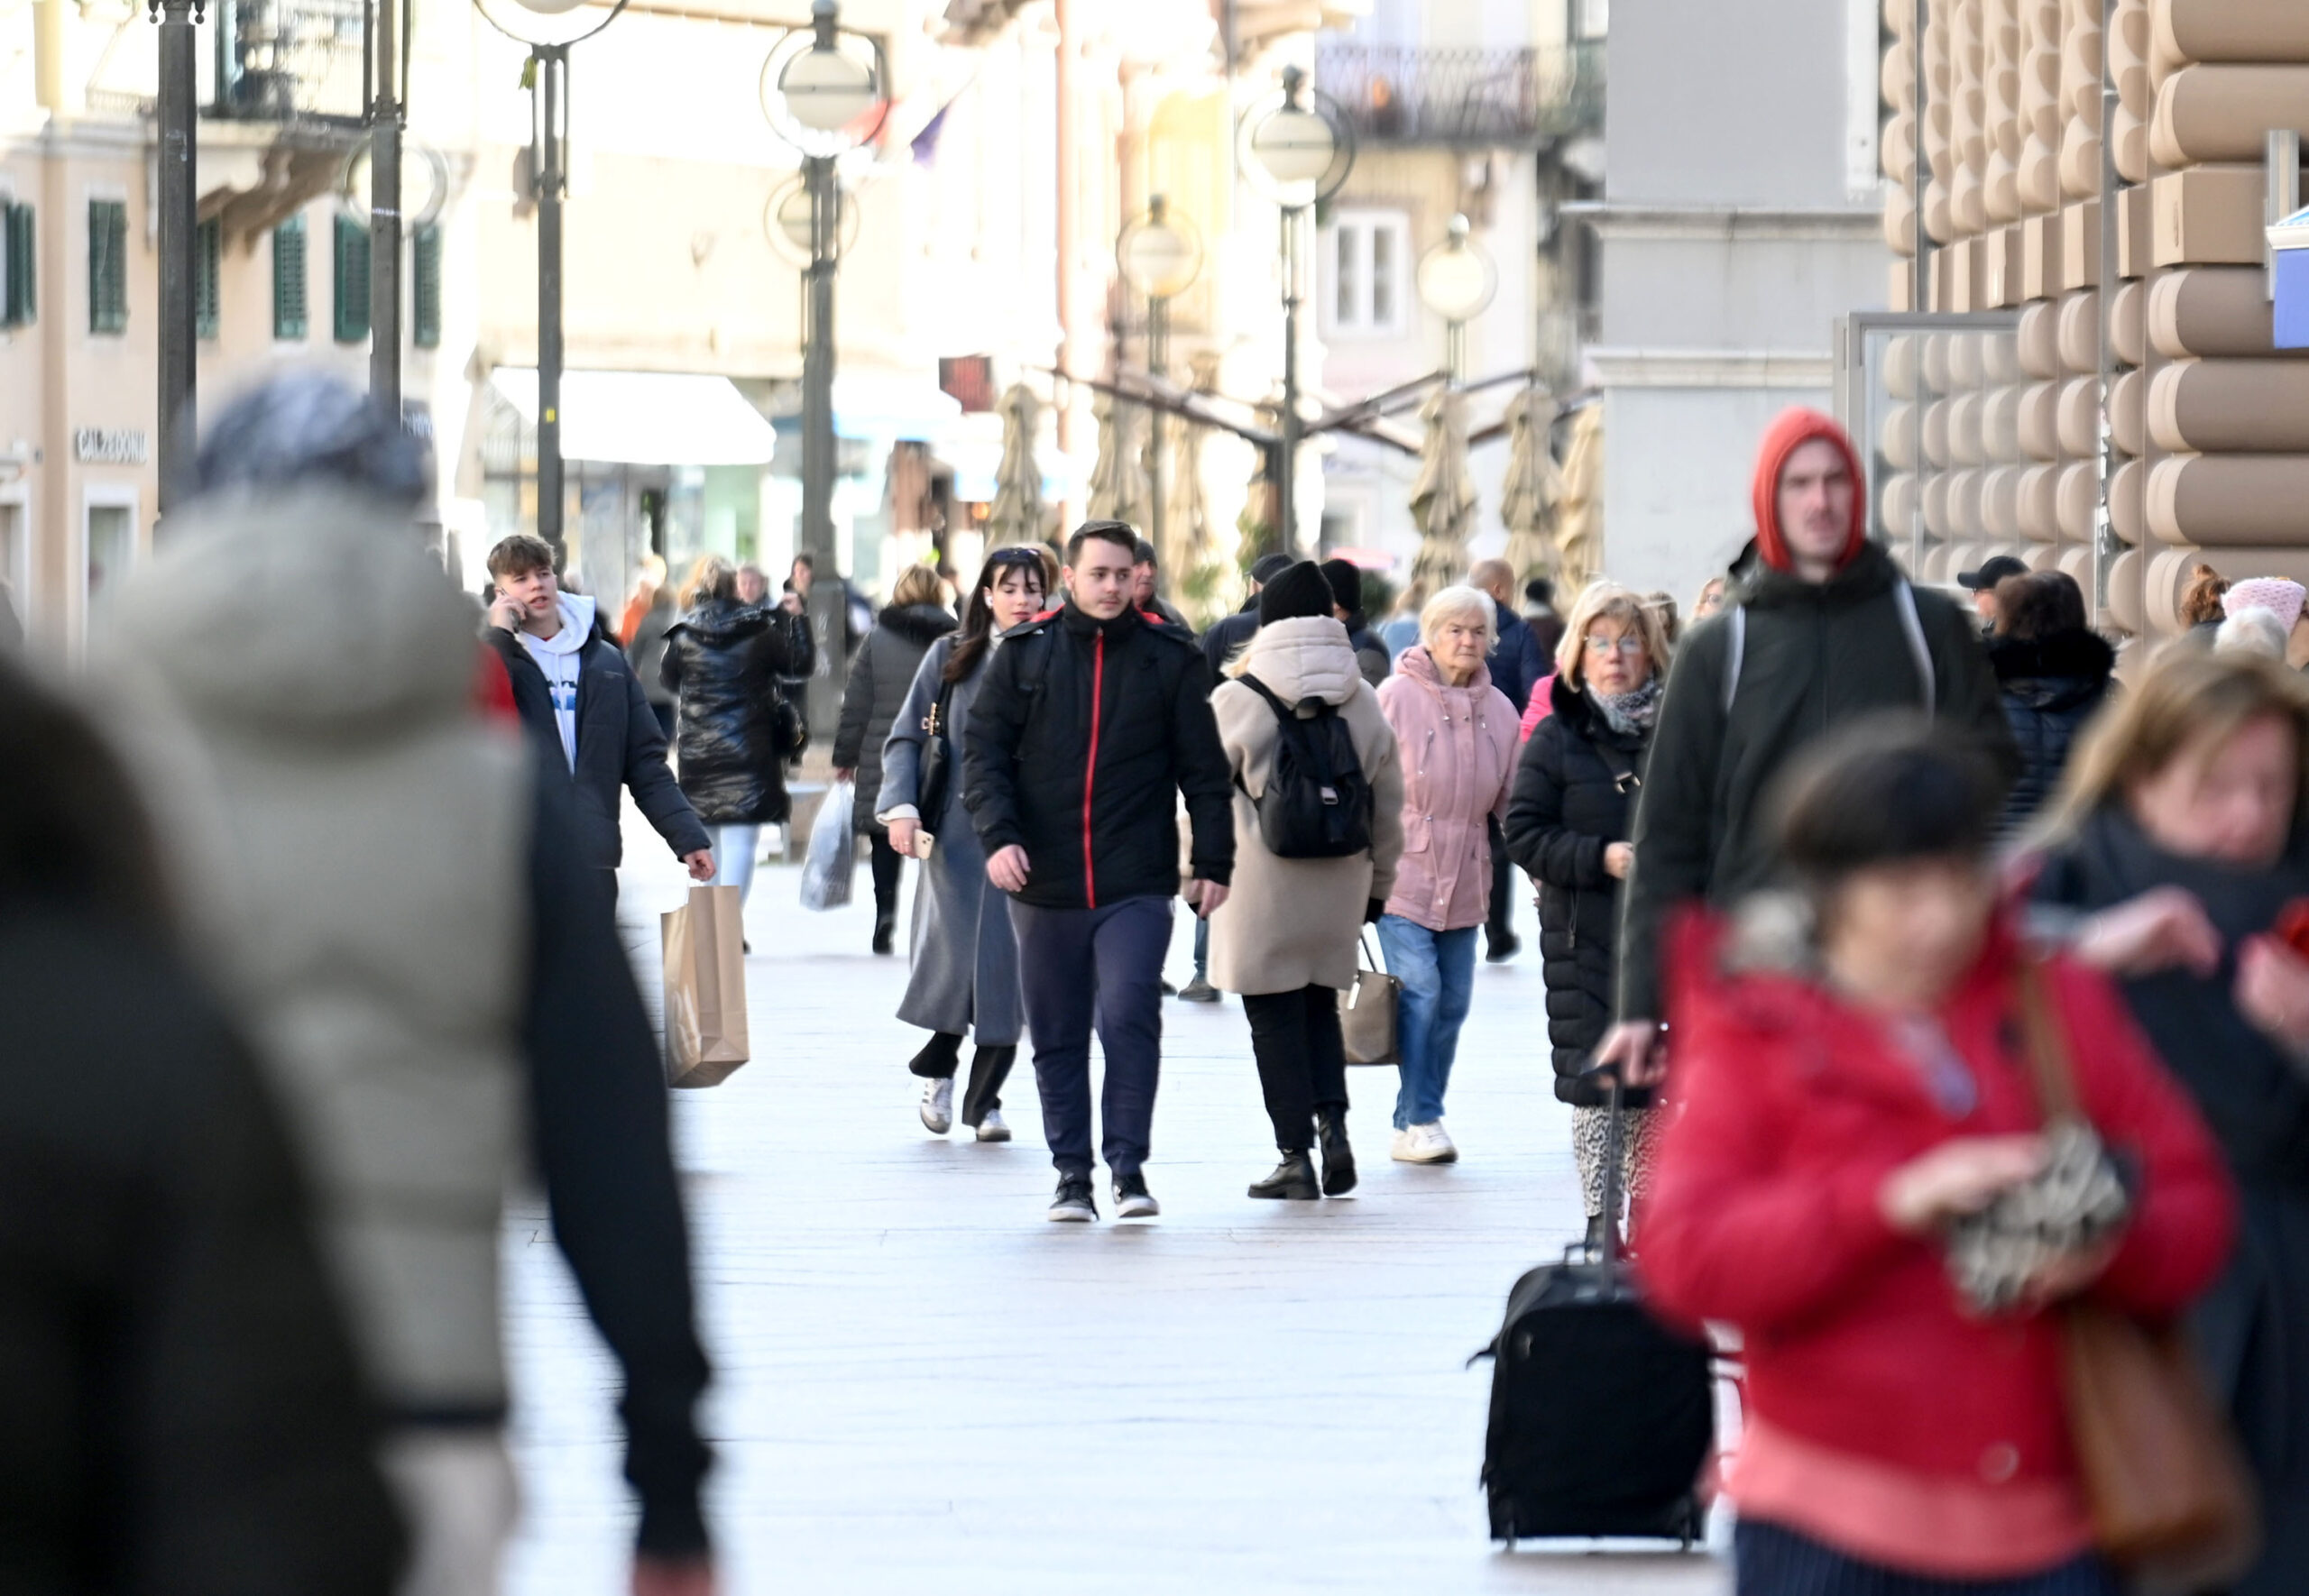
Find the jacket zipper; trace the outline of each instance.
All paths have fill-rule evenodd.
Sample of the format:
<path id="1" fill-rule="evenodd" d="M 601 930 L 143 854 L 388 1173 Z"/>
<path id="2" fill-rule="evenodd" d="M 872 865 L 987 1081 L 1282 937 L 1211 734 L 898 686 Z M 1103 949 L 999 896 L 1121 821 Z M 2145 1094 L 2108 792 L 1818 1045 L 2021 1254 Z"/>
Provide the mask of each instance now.
<path id="1" fill-rule="evenodd" d="M 1093 694 L 1089 755 L 1086 764 L 1083 807 L 1083 853 L 1086 908 L 1097 908 L 1092 849 L 1092 804 L 1100 729 L 1103 674 L 1104 632 L 1099 632 L 1094 644 Z"/>

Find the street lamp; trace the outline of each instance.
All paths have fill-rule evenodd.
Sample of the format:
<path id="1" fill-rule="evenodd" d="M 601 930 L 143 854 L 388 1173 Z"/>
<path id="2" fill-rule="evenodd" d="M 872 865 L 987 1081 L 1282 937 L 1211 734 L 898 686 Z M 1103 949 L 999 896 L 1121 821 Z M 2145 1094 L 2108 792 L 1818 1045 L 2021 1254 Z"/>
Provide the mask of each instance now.
<path id="1" fill-rule="evenodd" d="M 1422 305 L 1447 322 L 1445 372 L 1454 386 L 1465 378 L 1465 326 L 1489 306 L 1497 288 L 1496 268 L 1486 251 L 1471 240 L 1468 220 L 1463 214 L 1451 217 L 1445 241 L 1424 253 L 1416 269 L 1415 286 Z"/>
<path id="2" fill-rule="evenodd" d="M 797 269 L 806 271 L 810 263 L 812 241 L 811 193 L 807 181 L 798 176 L 777 188 L 764 208 L 764 234 L 775 252 Z M 860 211 L 849 191 L 837 185 L 834 248 L 837 262 L 855 246 L 860 228 Z"/>
<path id="3" fill-rule="evenodd" d="M 1307 85 L 1304 71 L 1293 65 L 1283 70 L 1280 93 L 1266 96 L 1248 107 L 1238 124 L 1237 136 L 1239 165 L 1260 179 L 1280 207 L 1284 326 L 1283 402 L 1276 484 L 1277 529 L 1284 547 L 1295 547 L 1295 477 L 1302 421 L 1299 413 L 1298 313 L 1302 299 L 1302 251 L 1301 238 L 1305 213 L 1334 195 L 1345 181 L 1356 158 L 1352 131 L 1342 111 L 1330 96 Z"/>
<path id="4" fill-rule="evenodd" d="M 339 179 L 339 197 L 349 212 L 370 227 L 372 257 L 371 353 L 371 396 L 387 415 L 402 416 L 400 311 L 401 243 L 406 234 L 430 225 L 445 206 L 448 192 L 448 168 L 440 151 L 420 142 L 413 151 L 428 175 L 424 198 L 412 211 L 404 207 L 401 179 L 406 112 L 405 81 L 401 96 L 381 86 L 373 102 L 372 140 L 349 150 Z M 380 42 L 390 37 L 394 0 L 376 0 Z"/>
<path id="5" fill-rule="evenodd" d="M 604 29 L 622 10 L 627 0 L 614 0 L 598 19 L 577 12 L 581 0 L 474 0 L 483 17 L 506 36 L 530 47 L 521 82 L 533 96 L 529 177 L 538 215 L 538 534 L 553 548 L 557 564 L 564 555 L 565 489 L 560 439 L 559 397 L 564 359 L 562 314 L 563 201 L 566 188 L 568 48 Z"/>
<path id="6" fill-rule="evenodd" d="M 1146 211 L 1126 225 L 1118 242 L 1118 265 L 1126 281 L 1147 299 L 1146 366 L 1150 378 L 1164 375 L 1167 362 L 1168 302 L 1195 281 L 1203 261 L 1201 240 L 1191 221 L 1171 212 L 1164 195 L 1150 196 Z M 1149 537 L 1159 550 L 1163 546 L 1164 463 L 1163 410 L 1150 406 Z"/>
<path id="7" fill-rule="evenodd" d="M 835 0 L 813 0 L 811 26 L 790 31 L 771 51 L 761 74 L 759 98 L 773 130 L 802 154 L 807 250 L 803 384 L 802 509 L 796 545 L 823 573 L 836 568 L 832 502 L 837 467 L 833 396 L 835 361 L 833 288 L 846 210 L 836 179 L 836 161 L 874 139 L 887 113 L 888 65 L 878 40 L 839 26 Z M 809 603 L 820 667 L 812 673 L 807 716 L 814 729 L 830 728 L 838 713 L 838 660 L 829 653 L 843 601 L 837 583 L 813 582 Z M 772 200 L 772 243 L 787 229 L 792 212 Z"/>
<path id="8" fill-rule="evenodd" d="M 160 25 L 157 108 L 159 151 L 157 165 L 160 304 L 158 356 L 158 454 L 161 509 L 168 510 L 180 484 L 189 480 L 197 432 L 194 268 L 197 223 L 196 60 L 193 26 L 205 18 L 205 0 L 148 0 L 148 17 Z"/>

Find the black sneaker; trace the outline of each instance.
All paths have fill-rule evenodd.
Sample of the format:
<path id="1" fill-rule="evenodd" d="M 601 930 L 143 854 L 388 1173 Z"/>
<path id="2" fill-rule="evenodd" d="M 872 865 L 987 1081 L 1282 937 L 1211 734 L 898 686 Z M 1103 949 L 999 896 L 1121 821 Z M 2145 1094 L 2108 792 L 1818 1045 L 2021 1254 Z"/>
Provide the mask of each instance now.
<path id="1" fill-rule="evenodd" d="M 1114 1190 L 1118 1218 L 1154 1217 L 1161 1214 L 1160 1205 L 1150 1193 L 1142 1172 L 1135 1171 L 1115 1178 Z"/>
<path id="2" fill-rule="evenodd" d="M 1177 994 L 1180 1000 L 1200 1004 L 1215 1004 L 1220 1001 L 1221 994 L 1204 978 L 1197 977 Z"/>
<path id="3" fill-rule="evenodd" d="M 1093 1197 L 1092 1182 L 1088 1176 L 1065 1176 L 1060 1179 L 1053 1200 L 1046 1215 L 1051 1222 L 1092 1223 L 1099 1217 Z"/>

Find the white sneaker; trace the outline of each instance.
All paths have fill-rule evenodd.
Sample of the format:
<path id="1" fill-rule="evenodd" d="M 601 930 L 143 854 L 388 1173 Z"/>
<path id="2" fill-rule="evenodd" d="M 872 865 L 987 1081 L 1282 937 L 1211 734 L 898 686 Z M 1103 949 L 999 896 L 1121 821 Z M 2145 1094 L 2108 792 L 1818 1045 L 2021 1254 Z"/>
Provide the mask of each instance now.
<path id="1" fill-rule="evenodd" d="M 1392 1138 L 1391 1156 L 1394 1160 L 1420 1164 L 1454 1163 L 1458 1157 L 1457 1150 L 1440 1120 L 1396 1131 Z"/>
<path id="2" fill-rule="evenodd" d="M 925 1083 L 919 1108 L 922 1124 L 934 1134 L 943 1135 L 950 1130 L 952 1123 L 953 1080 L 949 1078 L 929 1080 Z"/>
<path id="3" fill-rule="evenodd" d="M 976 1140 L 981 1142 L 1008 1142 L 1012 1138 L 1012 1133 L 998 1110 L 989 1109 L 976 1128 Z"/>

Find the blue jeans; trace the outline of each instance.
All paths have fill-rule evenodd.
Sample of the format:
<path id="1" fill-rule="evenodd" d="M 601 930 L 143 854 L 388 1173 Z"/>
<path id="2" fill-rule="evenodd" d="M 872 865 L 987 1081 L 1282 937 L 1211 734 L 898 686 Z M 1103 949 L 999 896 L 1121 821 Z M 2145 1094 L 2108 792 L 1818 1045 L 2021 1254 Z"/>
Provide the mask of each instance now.
<path id="1" fill-rule="evenodd" d="M 722 824 L 712 828 L 715 874 L 705 885 L 736 886 L 741 890 L 741 905 L 749 896 L 755 870 L 759 826 Z"/>
<path id="2" fill-rule="evenodd" d="M 1772 1522 L 1743 1519 L 1735 1527 L 1734 1556 L 1736 1596 L 2118 1596 L 2120 1585 L 2097 1556 L 2087 1555 L 2038 1573 L 1973 1581 L 1909 1573 L 1865 1562 Z"/>
<path id="3" fill-rule="evenodd" d="M 1397 1008 L 1401 1084 L 1394 1120 L 1395 1129 L 1440 1121 L 1461 1026 L 1469 1013 L 1477 927 L 1436 932 L 1391 913 L 1378 922 L 1379 940 L 1387 971 L 1403 982 Z"/>

